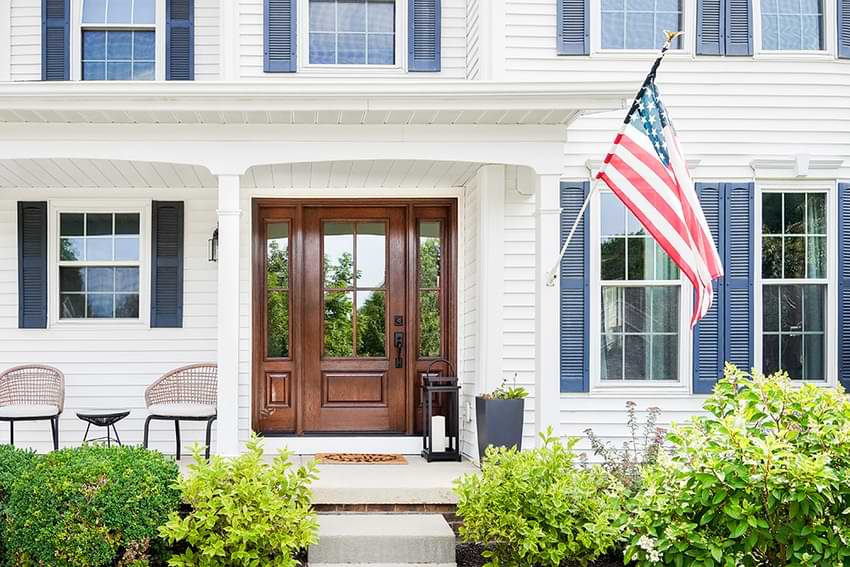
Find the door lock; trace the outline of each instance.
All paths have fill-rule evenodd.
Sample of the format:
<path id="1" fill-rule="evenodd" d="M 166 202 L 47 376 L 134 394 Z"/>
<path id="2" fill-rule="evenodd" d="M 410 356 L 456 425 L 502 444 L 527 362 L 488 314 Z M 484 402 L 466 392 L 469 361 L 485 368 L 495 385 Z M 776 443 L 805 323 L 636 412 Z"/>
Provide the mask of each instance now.
<path id="1" fill-rule="evenodd" d="M 396 350 L 395 368 L 403 368 L 404 366 L 403 354 L 404 338 L 404 332 L 394 332 L 394 345 Z"/>

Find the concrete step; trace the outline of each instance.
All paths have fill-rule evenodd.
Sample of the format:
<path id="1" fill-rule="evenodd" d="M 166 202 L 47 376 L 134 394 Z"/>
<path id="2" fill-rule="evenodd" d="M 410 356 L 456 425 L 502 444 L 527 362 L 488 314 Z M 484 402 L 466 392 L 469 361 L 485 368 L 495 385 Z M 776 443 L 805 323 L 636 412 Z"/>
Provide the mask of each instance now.
<path id="1" fill-rule="evenodd" d="M 319 514 L 318 543 L 308 549 L 308 560 L 311 567 L 356 566 L 383 567 L 393 565 L 423 565 L 445 567 L 455 567 L 455 537 L 451 528 L 440 514 Z"/>

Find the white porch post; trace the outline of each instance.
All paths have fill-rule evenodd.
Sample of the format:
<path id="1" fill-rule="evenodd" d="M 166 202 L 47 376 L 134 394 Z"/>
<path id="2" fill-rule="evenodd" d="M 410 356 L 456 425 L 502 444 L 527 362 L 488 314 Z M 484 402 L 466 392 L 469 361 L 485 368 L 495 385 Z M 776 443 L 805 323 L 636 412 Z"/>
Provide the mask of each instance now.
<path id="1" fill-rule="evenodd" d="M 239 345 L 240 263 L 239 259 L 240 205 L 240 175 L 218 175 L 218 228 L 219 232 L 217 304 L 217 361 L 219 373 L 218 392 L 218 411 L 216 452 L 221 455 L 234 456 L 239 453 L 238 423 Z"/>
<path id="2" fill-rule="evenodd" d="M 559 227 L 560 175 L 539 175 L 535 197 L 536 217 L 535 343 L 536 347 L 535 398 L 535 418 L 536 432 L 541 433 L 551 426 L 556 436 L 560 434 L 559 423 L 560 400 L 559 355 L 559 301 L 558 286 L 550 287 L 546 286 L 546 276 L 552 262 L 556 260 L 560 248 Z"/>

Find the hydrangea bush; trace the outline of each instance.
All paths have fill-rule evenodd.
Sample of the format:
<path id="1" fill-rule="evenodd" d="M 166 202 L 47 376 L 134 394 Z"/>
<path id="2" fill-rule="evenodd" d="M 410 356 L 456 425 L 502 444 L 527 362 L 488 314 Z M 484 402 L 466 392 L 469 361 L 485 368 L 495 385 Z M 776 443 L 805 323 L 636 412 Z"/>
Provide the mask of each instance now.
<path id="1" fill-rule="evenodd" d="M 850 403 L 842 390 L 826 389 L 810 384 L 793 384 L 784 373 L 766 377 L 756 373 L 750 376 L 727 364 L 725 374 L 704 406 L 708 413 L 674 429 L 667 437 L 673 448 L 669 455 L 662 451 L 658 465 L 645 471 L 644 486 L 631 503 L 630 537 L 625 554 L 626 560 L 635 560 L 639 566 L 660 565 L 683 566 L 697 565 L 739 567 L 841 566 L 850 564 Z"/>

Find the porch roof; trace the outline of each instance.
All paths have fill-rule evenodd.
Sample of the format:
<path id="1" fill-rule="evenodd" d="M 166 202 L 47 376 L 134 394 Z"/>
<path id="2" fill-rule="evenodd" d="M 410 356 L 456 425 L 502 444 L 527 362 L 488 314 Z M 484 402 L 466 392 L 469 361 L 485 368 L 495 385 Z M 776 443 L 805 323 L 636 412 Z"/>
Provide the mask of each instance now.
<path id="1" fill-rule="evenodd" d="M 407 79 L 390 81 L 384 80 L 306 79 L 294 78 L 288 81 L 190 82 L 41 82 L 0 84 L 0 123 L 202 124 L 443 125 L 565 125 L 585 112 L 601 112 L 624 108 L 633 95 L 634 85 L 620 82 L 510 82 Z"/>

